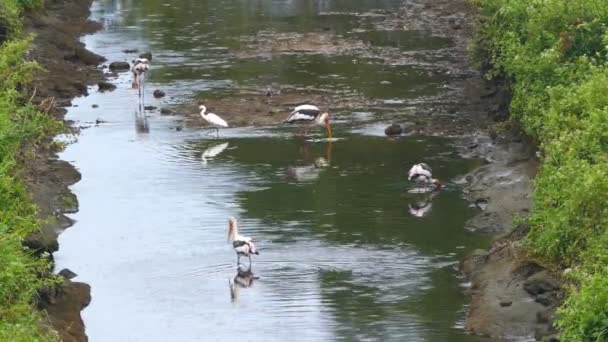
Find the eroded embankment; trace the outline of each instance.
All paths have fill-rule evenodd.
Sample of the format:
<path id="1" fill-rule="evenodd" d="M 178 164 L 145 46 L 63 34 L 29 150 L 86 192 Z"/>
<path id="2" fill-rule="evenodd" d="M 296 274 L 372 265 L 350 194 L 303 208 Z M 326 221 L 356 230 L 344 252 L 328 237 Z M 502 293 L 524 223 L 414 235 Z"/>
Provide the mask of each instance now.
<path id="1" fill-rule="evenodd" d="M 88 20 L 91 1 L 67 0 L 69 1 L 45 0 L 43 8 L 25 13 L 24 21 L 25 32 L 33 34 L 34 38 L 27 58 L 40 64 L 46 71 L 37 73 L 30 89 L 34 103 L 40 103 L 39 107 L 50 114 L 57 120 L 61 121 L 66 111 L 63 107 L 68 105 L 73 97 L 87 94 L 87 85 L 101 80 L 101 74 L 97 67 L 104 59 L 86 50 L 79 40 L 80 35 L 99 29 L 99 25 Z M 69 163 L 59 160 L 54 149 L 45 144 L 31 147 L 22 153 L 27 166 L 24 170 L 27 188 L 33 200 L 37 204 L 39 217 L 47 222 L 38 233 L 30 235 L 26 241 L 26 245 L 35 250 L 53 253 L 58 249 L 57 237 L 60 232 L 72 225 L 71 220 L 63 214 L 78 211 L 78 201 L 67 187 L 80 180 L 80 174 Z M 61 271 L 63 283 L 56 287 L 47 287 L 40 292 L 39 308 L 47 311 L 49 320 L 63 341 L 82 341 L 87 340 L 80 312 L 90 301 L 90 289 L 87 284 L 70 281 L 71 272 Z"/>
<path id="2" fill-rule="evenodd" d="M 481 253 L 469 259 L 465 267 L 473 279 L 473 304 L 468 324 L 475 331 L 492 336 L 529 334 L 533 329 L 524 323 L 534 318 L 537 323 L 536 338 L 555 339 L 555 326 L 559 327 L 559 338 L 565 341 L 605 341 L 608 337 L 608 273 L 606 251 L 608 236 L 605 194 L 608 166 L 605 156 L 607 148 L 606 131 L 608 70 L 606 66 L 608 9 L 603 1 L 587 0 L 566 1 L 562 0 L 539 2 L 527 0 L 508 1 L 482 0 L 480 4 L 482 13 L 475 52 L 490 76 L 509 79 L 513 95 L 510 110 L 513 120 L 520 123 L 524 131 L 541 145 L 542 166 L 536 178 L 531 211 L 518 230 L 506 239 L 496 243 L 489 253 Z M 522 305 L 529 298 L 521 296 L 525 291 L 534 296 L 534 304 Z M 521 325 L 503 324 L 523 318 Z M 560 305 L 559 314 L 553 323 L 555 309 Z M 553 274 L 543 269 L 540 265 L 553 270 Z M 499 304 L 507 309 L 495 309 Z"/>

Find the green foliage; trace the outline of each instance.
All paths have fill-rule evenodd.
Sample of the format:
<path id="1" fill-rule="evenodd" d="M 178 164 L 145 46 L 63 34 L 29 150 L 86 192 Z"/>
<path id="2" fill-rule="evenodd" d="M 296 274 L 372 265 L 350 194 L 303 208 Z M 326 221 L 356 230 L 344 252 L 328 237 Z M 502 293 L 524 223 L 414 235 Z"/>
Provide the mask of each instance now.
<path id="1" fill-rule="evenodd" d="M 526 246 L 533 255 L 565 267 L 576 267 L 575 285 L 569 293 L 569 297 L 561 309 L 558 323 L 565 341 L 608 341 L 608 202 L 605 197 L 608 192 L 608 25 L 608 7 L 605 0 L 478 0 L 482 15 L 473 54 L 488 77 L 506 77 L 512 86 L 511 114 L 541 145 L 545 156 L 544 163 L 536 180 L 534 195 L 534 206 L 529 219 L 531 230 L 526 240 Z"/>
<path id="2" fill-rule="evenodd" d="M 23 248 L 23 238 L 38 229 L 40 224 L 36 218 L 36 207 L 31 203 L 21 179 L 16 176 L 20 166 L 15 157 L 23 146 L 41 143 L 47 137 L 59 132 L 61 125 L 29 104 L 26 95 L 23 91 L 32 80 L 32 72 L 38 68 L 35 63 L 26 62 L 24 58 L 31 41 L 19 38 L 21 10 L 39 5 L 40 1 L 4 0 L 0 2 L 0 26 L 8 29 L 10 39 L 0 46 L 0 125 L 0 252 L 0 321 L 0 341 L 55 341 L 59 338 L 42 327 L 42 314 L 37 312 L 33 306 L 39 287 L 52 285 L 54 279 L 48 276 L 50 266 L 47 260 L 35 257 Z"/>

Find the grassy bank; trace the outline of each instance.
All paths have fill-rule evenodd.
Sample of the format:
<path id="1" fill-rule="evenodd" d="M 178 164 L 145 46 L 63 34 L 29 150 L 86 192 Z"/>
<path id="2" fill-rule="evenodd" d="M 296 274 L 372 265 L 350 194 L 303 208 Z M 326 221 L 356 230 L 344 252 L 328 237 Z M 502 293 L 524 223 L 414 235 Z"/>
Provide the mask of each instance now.
<path id="1" fill-rule="evenodd" d="M 48 137 L 58 132 L 60 125 L 44 114 L 37 111 L 36 107 L 28 102 L 27 86 L 31 81 L 33 71 L 37 68 L 35 64 L 26 62 L 24 58 L 30 42 L 21 33 L 20 17 L 22 12 L 40 4 L 29 0 L 1 0 L 0 5 L 0 47 L 0 125 L 0 324 L 0 341 L 54 341 L 58 339 L 44 327 L 42 314 L 36 311 L 34 306 L 38 289 L 53 282 L 52 278 L 47 277 L 50 265 L 46 259 L 35 257 L 28 251 L 23 248 L 23 238 L 40 227 L 35 217 L 37 209 L 31 202 L 25 190 L 23 182 L 18 176 L 22 167 L 17 161 L 17 154 L 42 142 Z"/>
<path id="2" fill-rule="evenodd" d="M 559 311 L 557 323 L 563 341 L 608 341 L 608 175 L 608 6 L 605 0 L 478 0 L 482 14 L 474 51 L 477 59 L 490 77 L 504 77 L 510 82 L 512 89 L 511 116 L 521 124 L 524 130 L 538 142 L 543 154 L 543 165 L 535 183 L 534 204 L 529 220 L 531 231 L 524 242 L 531 255 L 558 269 L 570 268 L 568 298 Z"/>

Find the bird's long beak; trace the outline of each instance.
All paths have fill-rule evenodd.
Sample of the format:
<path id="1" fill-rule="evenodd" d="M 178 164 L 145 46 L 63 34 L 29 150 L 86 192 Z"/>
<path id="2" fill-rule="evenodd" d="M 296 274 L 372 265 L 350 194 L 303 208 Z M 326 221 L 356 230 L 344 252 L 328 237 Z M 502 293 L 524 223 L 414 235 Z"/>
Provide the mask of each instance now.
<path id="1" fill-rule="evenodd" d="M 329 119 L 328 121 L 327 119 L 325 127 L 326 125 L 327 135 L 330 140 L 331 140 L 333 135 L 332 134 L 332 130 L 331 125 Z"/>
<path id="2" fill-rule="evenodd" d="M 229 242 L 233 233 L 234 229 L 234 227 L 232 221 L 229 222 L 229 227 L 228 231 L 227 240 Z"/>

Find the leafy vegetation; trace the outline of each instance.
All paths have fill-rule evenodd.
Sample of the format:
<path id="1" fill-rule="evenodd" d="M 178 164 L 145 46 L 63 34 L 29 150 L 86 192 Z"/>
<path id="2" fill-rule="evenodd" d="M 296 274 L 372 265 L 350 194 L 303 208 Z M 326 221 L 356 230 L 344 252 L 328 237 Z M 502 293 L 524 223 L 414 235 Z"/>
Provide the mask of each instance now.
<path id="1" fill-rule="evenodd" d="M 21 10 L 39 5 L 39 1 L 23 0 L 2 0 L 0 4 L 0 27 L 4 27 L 9 37 L 0 46 L 0 125 L 0 252 L 0 321 L 0 341 L 57 341 L 57 337 L 41 325 L 42 317 L 33 307 L 38 289 L 53 282 L 53 278 L 44 276 L 49 274 L 49 264 L 46 259 L 35 257 L 23 247 L 23 240 L 29 234 L 39 228 L 39 222 L 35 217 L 37 208 L 31 203 L 22 181 L 17 175 L 21 166 L 16 160 L 17 153 L 26 145 L 40 143 L 47 137 L 58 132 L 60 125 L 29 103 L 23 90 L 32 79 L 32 72 L 38 68 L 35 63 L 26 62 L 24 58 L 30 42 L 21 36 L 20 18 Z"/>
<path id="2" fill-rule="evenodd" d="M 533 255 L 563 268 L 571 267 L 573 284 L 566 301 L 559 311 L 558 325 L 564 341 L 608 341 L 608 200 L 608 77 L 608 7 L 605 0 L 477 0 L 482 12 L 474 53 L 489 77 L 505 77 L 512 86 L 511 115 L 540 144 L 544 157 L 544 162 L 536 181 L 534 195 L 534 206 L 529 219 L 531 231 L 526 240 L 526 246 Z"/>

